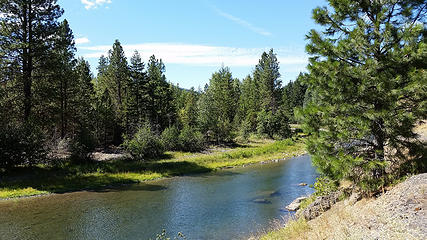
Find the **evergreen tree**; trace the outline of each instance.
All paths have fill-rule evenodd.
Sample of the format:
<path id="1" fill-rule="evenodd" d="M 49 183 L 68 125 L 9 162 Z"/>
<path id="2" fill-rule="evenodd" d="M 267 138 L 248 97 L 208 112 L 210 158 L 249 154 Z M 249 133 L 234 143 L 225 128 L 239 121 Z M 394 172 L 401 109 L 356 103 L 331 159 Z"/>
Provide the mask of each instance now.
<path id="1" fill-rule="evenodd" d="M 308 75 L 300 73 L 295 82 L 289 82 L 283 89 L 282 104 L 282 108 L 287 118 L 294 122 L 295 122 L 294 113 L 294 109 L 297 108 L 301 108 L 303 105 L 305 100 L 307 87 L 306 86 L 303 82 L 305 77 Z"/>
<path id="2" fill-rule="evenodd" d="M 102 80 L 104 88 L 108 93 L 109 99 L 112 103 L 114 107 L 115 119 L 113 131 L 113 142 L 119 145 L 122 141 L 122 134 L 126 133 L 129 126 L 128 107 L 128 103 L 130 91 L 130 77 L 128 64 L 122 47 L 120 42 L 117 39 L 113 45 L 113 49 L 109 51 L 108 66 L 105 72 L 103 66 L 99 69 L 102 74 L 100 80 Z M 105 59 L 101 58 L 100 62 L 104 63 Z"/>
<path id="3" fill-rule="evenodd" d="M 74 37 L 67 20 L 64 20 L 61 24 L 58 30 L 58 36 L 54 51 L 55 57 L 51 65 L 55 67 L 54 72 L 54 82 L 57 86 L 48 86 L 42 91 L 45 95 L 41 100 L 41 101 L 49 104 L 49 96 L 57 96 L 59 104 L 53 104 L 59 107 L 52 112 L 52 115 L 60 114 L 60 134 L 61 138 L 64 138 L 67 132 L 68 124 L 68 120 L 73 116 L 68 112 L 70 89 L 77 84 L 75 84 L 75 80 L 73 70 L 75 63 L 74 55 L 76 50 L 74 43 Z"/>
<path id="4" fill-rule="evenodd" d="M 308 85 L 312 98 L 303 111 L 305 128 L 310 135 L 308 143 L 308 150 L 322 173 L 334 179 L 348 178 L 366 189 L 374 190 L 387 182 L 390 173 L 397 172 L 409 165 L 420 171 L 425 171 L 425 159 L 422 153 L 417 155 L 420 146 L 413 129 L 416 122 L 426 117 L 426 86 L 427 46 L 425 41 L 426 1 L 363 1 L 331 0 L 328 7 L 316 8 L 313 12 L 313 19 L 324 28 L 322 32 L 312 30 L 307 36 L 310 42 L 307 46 L 307 51 L 311 55 L 309 69 L 310 75 L 305 81 Z"/>
<path id="5" fill-rule="evenodd" d="M 254 75 L 254 81 L 259 90 L 258 100 L 261 104 L 256 116 L 256 120 L 257 124 L 256 127 L 258 134 L 265 134 L 272 139 L 274 135 L 279 135 L 284 138 L 289 136 L 289 125 L 288 120 L 281 107 L 281 97 L 282 93 L 279 69 L 279 63 L 272 48 L 268 53 L 264 52 L 255 68 Z"/>
<path id="6" fill-rule="evenodd" d="M 27 0 L 11 0 L 7 1 L 0 1 L 0 11 L 2 14 L 0 20 L 0 49 L 2 49 L 4 68 L 10 68 L 9 73 L 17 74 L 9 77 L 18 82 L 15 86 L 20 88 L 20 97 L 22 104 L 21 113 L 25 122 L 27 122 L 31 116 L 33 104 L 33 91 L 34 85 L 43 80 L 41 74 L 45 73 L 44 69 L 51 67 L 47 63 L 52 55 L 52 50 L 55 44 L 56 38 L 55 36 L 58 30 L 58 19 L 63 13 L 62 9 L 56 4 L 56 0 L 39 0 L 35 1 Z"/>
<path id="7" fill-rule="evenodd" d="M 148 107 L 147 105 L 149 96 L 148 93 L 147 79 L 146 74 L 144 70 L 145 65 L 144 64 L 139 53 L 135 51 L 131 59 L 130 72 L 131 81 L 130 88 L 130 94 L 128 102 L 128 106 L 129 124 L 131 129 L 130 133 L 134 133 L 136 131 L 137 127 L 142 125 L 142 123 L 146 120 L 148 113 L 147 114 Z"/>
<path id="8" fill-rule="evenodd" d="M 278 108 L 280 103 L 280 93 L 281 85 L 279 69 L 279 63 L 277 60 L 276 54 L 273 52 L 273 48 L 268 53 L 264 52 L 255 68 L 254 75 L 254 79 L 257 84 L 259 88 L 259 99 L 261 103 L 262 110 L 275 112 Z"/>
<path id="9" fill-rule="evenodd" d="M 99 64 L 97 68 L 98 72 L 97 76 L 94 82 L 95 94 L 95 114 L 97 119 L 95 127 L 95 134 L 97 141 L 106 147 L 113 142 L 114 129 L 116 125 L 115 116 L 116 115 L 115 110 L 112 99 L 109 92 L 107 83 L 108 81 L 108 73 L 109 59 L 102 55 L 99 60 Z"/>
<path id="10" fill-rule="evenodd" d="M 147 103 L 149 115 L 149 119 L 152 124 L 156 130 L 161 131 L 167 127 L 172 125 L 174 121 L 175 117 L 175 111 L 172 98 L 173 94 L 173 89 L 172 85 L 167 82 L 164 72 L 165 72 L 165 67 L 161 59 L 157 59 L 154 55 L 150 57 L 147 67 L 148 89 L 148 98 Z"/>
<path id="11" fill-rule="evenodd" d="M 237 114 L 238 123 L 243 127 L 239 130 L 249 133 L 252 132 L 256 132 L 257 122 L 256 120 L 260 107 L 259 90 L 256 83 L 249 74 L 243 81 L 241 85 L 241 93 L 239 99 L 239 106 Z"/>
<path id="12" fill-rule="evenodd" d="M 196 92 L 195 93 L 194 88 L 192 88 L 188 91 L 184 90 L 181 94 L 181 97 L 183 101 L 182 107 L 178 109 L 178 115 L 180 122 L 180 123 L 183 128 L 188 127 L 194 128 L 197 127 L 197 115 L 198 117 L 197 106 L 198 96 Z"/>
<path id="13" fill-rule="evenodd" d="M 89 63 L 82 58 L 79 58 L 74 70 L 76 78 L 72 87 L 72 93 L 70 101 L 70 113 L 74 126 L 74 133 L 72 145 L 72 154 L 79 159 L 86 159 L 95 146 L 94 132 L 92 130 L 95 123 L 99 119 L 95 119 L 94 102 L 95 95 Z"/>
<path id="14" fill-rule="evenodd" d="M 232 74 L 228 67 L 222 67 L 219 71 L 214 73 L 210 79 L 210 83 L 204 95 L 201 99 L 200 106 L 200 114 L 201 118 L 199 120 L 201 125 L 201 129 L 212 138 L 218 142 L 228 141 L 232 141 L 232 124 L 236 114 L 238 99 L 236 99 L 237 94 Z"/>
<path id="15" fill-rule="evenodd" d="M 75 84 L 73 87 L 73 93 L 72 100 L 71 104 L 73 109 L 74 122 L 78 124 L 79 128 L 83 127 L 88 128 L 92 126 L 94 119 L 93 104 L 95 95 L 94 88 L 92 80 L 93 77 L 91 72 L 89 63 L 82 58 L 79 58 L 76 65 L 75 70 L 74 68 L 76 79 Z"/>

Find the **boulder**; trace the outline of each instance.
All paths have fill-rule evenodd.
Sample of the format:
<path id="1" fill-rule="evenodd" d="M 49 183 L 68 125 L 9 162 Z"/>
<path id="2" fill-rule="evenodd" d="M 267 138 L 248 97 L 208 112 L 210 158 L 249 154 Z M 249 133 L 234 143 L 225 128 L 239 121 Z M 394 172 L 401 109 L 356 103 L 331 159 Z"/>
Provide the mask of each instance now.
<path id="1" fill-rule="evenodd" d="M 320 196 L 316 198 L 314 202 L 309 205 L 305 209 L 300 212 L 298 212 L 298 215 L 303 217 L 307 220 L 310 220 L 315 218 L 324 212 L 331 208 L 331 206 L 337 202 L 339 198 L 342 193 L 338 191 L 325 196 Z"/>
<path id="2" fill-rule="evenodd" d="M 353 192 L 350 196 L 345 202 L 345 204 L 349 205 L 353 205 L 362 198 L 362 194 L 361 196 L 360 192 Z"/>
<path id="3" fill-rule="evenodd" d="M 307 198 L 308 197 L 300 197 L 296 199 L 291 203 L 287 206 L 285 208 L 290 211 L 297 211 L 299 209 L 301 202 Z"/>

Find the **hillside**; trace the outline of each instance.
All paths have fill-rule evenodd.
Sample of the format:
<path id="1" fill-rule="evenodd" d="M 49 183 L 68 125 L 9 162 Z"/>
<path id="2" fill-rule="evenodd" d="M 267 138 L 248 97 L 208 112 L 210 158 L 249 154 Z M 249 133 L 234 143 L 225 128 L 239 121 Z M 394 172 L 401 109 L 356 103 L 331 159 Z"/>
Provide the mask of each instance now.
<path id="1" fill-rule="evenodd" d="M 348 200 L 342 201 L 336 204 L 330 209 L 317 218 L 307 222 L 300 220 L 295 222 L 291 222 L 288 227 L 270 233 L 261 239 L 427 239 L 427 173 L 423 173 L 409 178 L 405 181 L 395 186 L 389 191 L 377 198 L 367 199 L 363 199 L 353 204 Z"/>

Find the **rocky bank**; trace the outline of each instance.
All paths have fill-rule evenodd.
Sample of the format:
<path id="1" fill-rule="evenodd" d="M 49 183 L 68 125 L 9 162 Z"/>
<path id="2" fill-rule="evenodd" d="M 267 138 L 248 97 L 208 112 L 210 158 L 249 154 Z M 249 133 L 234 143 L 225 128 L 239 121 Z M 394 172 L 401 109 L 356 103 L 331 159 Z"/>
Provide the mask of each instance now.
<path id="1" fill-rule="evenodd" d="M 427 173 L 423 173 L 409 178 L 405 181 L 397 185 L 387 192 L 377 198 L 357 200 L 349 199 L 338 202 L 327 211 L 312 220 L 308 222 L 310 230 L 302 234 L 299 239 L 387 239 L 427 239 Z"/>

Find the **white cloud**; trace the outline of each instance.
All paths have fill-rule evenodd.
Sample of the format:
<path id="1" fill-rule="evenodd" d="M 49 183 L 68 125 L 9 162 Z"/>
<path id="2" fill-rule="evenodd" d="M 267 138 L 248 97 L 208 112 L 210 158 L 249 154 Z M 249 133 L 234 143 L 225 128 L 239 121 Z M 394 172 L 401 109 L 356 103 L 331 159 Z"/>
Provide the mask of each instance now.
<path id="1" fill-rule="evenodd" d="M 103 6 L 105 4 L 111 4 L 112 2 L 112 0 L 81 0 L 81 3 L 84 4 L 86 9 L 88 10 L 93 8 L 97 8 L 99 6 Z"/>
<path id="2" fill-rule="evenodd" d="M 254 66 L 257 64 L 262 52 L 270 50 L 267 48 L 237 48 L 216 46 L 198 45 L 175 43 L 143 43 L 145 44 L 123 45 L 123 48 L 127 57 L 130 58 L 135 50 L 139 51 L 146 61 L 148 57 L 154 54 L 157 58 L 161 58 L 165 63 L 172 64 L 197 65 L 206 66 L 220 66 L 223 64 L 226 66 Z M 301 46 L 297 48 L 279 48 L 274 50 L 281 65 L 306 65 L 308 62 L 308 58 Z M 80 47 L 79 48 L 85 58 L 98 58 L 102 55 L 107 55 L 112 46 L 107 45 L 102 46 Z"/>
<path id="3" fill-rule="evenodd" d="M 225 12 L 218 8 L 214 6 L 211 6 L 211 7 L 215 12 L 221 16 L 226 18 L 248 29 L 258 34 L 265 36 L 270 36 L 273 34 L 261 28 L 257 27 L 250 23 L 242 19 Z"/>
<path id="4" fill-rule="evenodd" d="M 88 38 L 84 37 L 80 38 L 76 38 L 75 40 L 75 44 L 79 45 L 80 44 L 85 44 L 90 42 L 90 40 Z"/>

